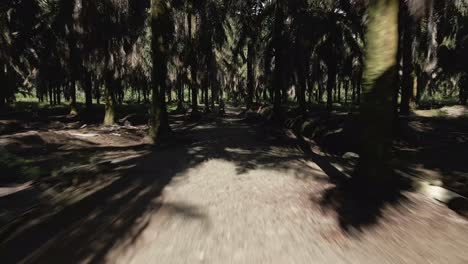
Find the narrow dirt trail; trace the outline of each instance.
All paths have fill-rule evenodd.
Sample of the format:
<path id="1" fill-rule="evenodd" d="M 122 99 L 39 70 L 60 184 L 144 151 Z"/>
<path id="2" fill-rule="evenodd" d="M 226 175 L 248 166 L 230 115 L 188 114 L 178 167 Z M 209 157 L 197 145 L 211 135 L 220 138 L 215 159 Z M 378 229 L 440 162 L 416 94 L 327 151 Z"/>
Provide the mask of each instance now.
<path id="1" fill-rule="evenodd" d="M 468 263 L 468 223 L 447 208 L 440 206 L 417 194 L 408 194 L 409 202 L 383 209 L 377 225 L 361 227 L 360 231 L 347 233 L 339 226 L 336 213 L 324 210 L 319 202 L 325 191 L 331 187 L 326 174 L 302 152 L 293 141 L 278 133 L 266 133 L 267 127 L 247 123 L 236 117 L 235 113 L 228 113 L 226 118 L 203 122 L 187 131 L 191 141 L 171 146 L 143 158 L 125 179 L 118 181 L 102 191 L 75 211 L 77 216 L 59 230 L 54 226 L 64 224 L 60 219 L 43 227 L 50 232 L 40 232 L 44 238 L 39 249 L 31 253 L 25 262 L 60 263 L 68 262 L 113 263 Z"/>

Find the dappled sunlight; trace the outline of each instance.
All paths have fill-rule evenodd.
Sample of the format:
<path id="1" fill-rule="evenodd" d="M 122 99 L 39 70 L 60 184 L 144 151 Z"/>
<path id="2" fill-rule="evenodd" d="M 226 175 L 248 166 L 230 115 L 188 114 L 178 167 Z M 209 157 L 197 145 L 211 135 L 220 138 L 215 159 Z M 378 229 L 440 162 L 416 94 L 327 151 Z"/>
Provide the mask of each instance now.
<path id="1" fill-rule="evenodd" d="M 187 252 L 192 253 L 184 259 L 192 261 L 204 260 L 209 253 L 208 248 L 216 248 L 220 262 L 232 254 L 231 248 L 239 248 L 239 258 L 256 255 L 254 248 L 288 247 L 291 252 L 298 252 L 297 259 L 313 257 L 305 254 L 310 245 L 302 244 L 302 240 L 353 245 L 353 239 L 368 237 L 369 232 L 381 232 L 382 228 L 395 229 L 395 225 L 408 218 L 414 221 L 413 202 L 421 203 L 421 198 L 402 190 L 391 196 L 376 200 L 361 199 L 345 187 L 349 177 L 347 173 L 354 162 L 344 164 L 342 159 L 325 153 L 315 154 L 317 147 L 292 134 L 265 123 L 251 124 L 232 113 L 221 119 L 203 118 L 193 123 L 185 123 L 175 129 L 174 139 L 157 148 L 133 140 L 139 133 L 114 135 L 106 130 L 84 128 L 67 134 L 78 139 L 65 141 L 74 151 L 50 141 L 42 141 L 47 150 L 37 164 L 49 163 L 51 175 L 44 175 L 38 180 L 44 183 L 26 186 L 28 192 L 21 189 L 15 191 L 29 196 L 25 201 L 50 197 L 63 200 L 64 209 L 54 211 L 33 210 L 31 214 L 17 218 L 16 223 L 10 223 L 11 231 L 4 233 L 7 243 L 1 246 L 2 252 L 8 252 L 9 259 L 62 262 L 72 258 L 80 262 L 144 262 L 148 258 L 168 261 Z M 32 140 L 18 138 L 17 152 L 28 147 L 36 148 L 37 137 L 42 138 L 39 131 Z M 41 208 L 54 208 L 58 200 L 49 200 Z M 81 143 L 88 141 L 81 134 L 93 134 L 93 144 Z M 332 259 L 336 258 L 331 247 L 326 254 Z M 14 193 L 9 200 L 3 200 L 5 204 L 16 199 Z M 256 234 L 247 240 L 243 234 Z M 116 146 L 101 146 L 115 141 Z M 60 166 L 54 163 L 58 159 L 62 160 Z M 418 213 L 428 209 L 415 209 Z M 7 136 L 0 140 L 12 140 Z M 249 248 L 242 247 L 247 243 Z"/>
<path id="2" fill-rule="evenodd" d="M 3 0 L 0 6 L 0 263 L 349 263 L 468 263 L 468 106 L 468 1 L 404 0 L 201 0 L 193 1 L 143 0 Z"/>

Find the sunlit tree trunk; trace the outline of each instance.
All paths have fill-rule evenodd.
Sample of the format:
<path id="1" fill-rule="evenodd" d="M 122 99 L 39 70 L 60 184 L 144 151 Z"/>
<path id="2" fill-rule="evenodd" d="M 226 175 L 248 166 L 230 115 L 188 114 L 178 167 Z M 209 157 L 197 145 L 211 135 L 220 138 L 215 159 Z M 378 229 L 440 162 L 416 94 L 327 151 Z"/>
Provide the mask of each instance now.
<path id="1" fill-rule="evenodd" d="M 108 126 L 115 124 L 115 103 L 114 80 L 111 59 L 110 48 L 111 42 L 110 44 L 108 40 L 105 44 L 105 48 L 104 50 L 105 54 L 105 58 L 106 64 L 104 78 L 104 98 L 105 108 L 104 125 Z"/>
<path id="2" fill-rule="evenodd" d="M 114 91 L 114 83 L 113 79 L 112 74 L 108 68 L 107 71 L 105 79 L 104 96 L 105 109 L 104 124 L 104 125 L 108 126 L 116 124 L 115 123 L 115 105 L 116 103 Z"/>
<path id="3" fill-rule="evenodd" d="M 391 181 L 392 177 L 388 166 L 391 152 L 393 107 L 393 90 L 396 83 L 396 68 L 398 45 L 398 20 L 399 0 L 371 0 L 369 4 L 369 11 L 368 26 L 366 36 L 365 67 L 363 75 L 362 102 L 360 112 L 360 118 L 362 130 L 360 157 L 354 176 L 355 181 L 372 187 L 367 191 L 371 192 L 379 187 L 384 187 Z"/>

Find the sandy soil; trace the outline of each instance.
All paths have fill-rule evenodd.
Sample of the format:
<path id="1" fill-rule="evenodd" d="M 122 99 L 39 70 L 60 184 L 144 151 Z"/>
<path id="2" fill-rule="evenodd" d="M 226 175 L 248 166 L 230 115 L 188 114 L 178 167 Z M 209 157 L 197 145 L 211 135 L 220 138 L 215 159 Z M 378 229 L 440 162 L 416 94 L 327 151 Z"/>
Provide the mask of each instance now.
<path id="1" fill-rule="evenodd" d="M 468 221 L 446 207 L 418 193 L 403 192 L 397 202 L 385 203 L 370 211 L 362 210 L 361 205 L 328 207 L 323 202 L 327 193 L 335 187 L 328 178 L 330 164 L 326 160 L 305 154 L 295 141 L 279 130 L 264 124 L 253 124 L 242 120 L 231 110 L 224 119 L 205 119 L 190 126 L 181 126 L 176 130 L 180 132 L 175 141 L 165 147 L 154 149 L 147 146 L 132 158 L 126 159 L 129 155 L 126 143 L 120 141 L 122 149 L 110 158 L 118 160 L 119 165 L 110 167 L 110 174 L 118 167 L 127 166 L 106 185 L 89 193 L 59 212 L 2 237 L 0 244 L 0 257 L 3 263 L 16 263 L 20 261 L 36 263 L 256 263 L 468 263 Z M 367 213 L 366 218 L 350 221 L 346 216 L 358 216 Z M 84 132 L 79 130 L 65 132 L 75 134 Z M 95 177 L 101 177 L 98 170 Z"/>

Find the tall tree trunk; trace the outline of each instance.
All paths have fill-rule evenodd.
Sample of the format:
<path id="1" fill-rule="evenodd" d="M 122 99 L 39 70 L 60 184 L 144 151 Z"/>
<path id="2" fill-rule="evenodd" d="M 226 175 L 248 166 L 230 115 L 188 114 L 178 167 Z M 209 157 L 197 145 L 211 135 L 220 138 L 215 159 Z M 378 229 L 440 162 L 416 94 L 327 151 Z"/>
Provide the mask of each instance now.
<path id="1" fill-rule="evenodd" d="M 414 100 L 415 100 L 413 92 L 414 90 L 414 77 L 413 54 L 414 50 L 413 47 L 415 24 L 412 17 L 410 16 L 409 11 L 406 7 L 401 7 L 403 13 L 401 17 L 403 26 L 402 31 L 403 35 L 402 37 L 403 39 L 401 48 L 402 56 L 402 69 L 401 92 L 400 114 L 404 115 L 408 115 L 414 106 Z"/>
<path id="2" fill-rule="evenodd" d="M 10 87 L 2 87 L 4 88 L 0 89 L 0 109 L 4 108 L 6 105 L 6 90 Z M 0 63 L 0 84 L 1 82 L 4 86 L 6 83 L 6 78 L 4 69 L 4 65 Z M 43 90 L 42 88 L 41 90 Z"/>
<path id="3" fill-rule="evenodd" d="M 192 101 L 191 99 L 192 109 L 192 116 L 197 115 L 198 113 L 198 91 L 197 70 L 198 72 L 197 65 L 195 48 L 196 42 L 196 38 L 192 35 L 196 34 L 192 29 L 192 17 L 191 10 L 188 10 L 187 16 L 188 30 L 188 42 L 190 45 L 190 55 L 189 55 L 191 75 L 191 95 Z"/>
<path id="4" fill-rule="evenodd" d="M 115 123 L 115 96 L 113 86 L 113 82 L 112 78 L 111 73 L 106 73 L 105 89 L 104 92 L 105 110 L 104 125 L 108 126 L 116 124 Z"/>
<path id="5" fill-rule="evenodd" d="M 460 85 L 459 90 L 460 88 L 459 94 L 459 98 L 460 104 L 465 105 L 467 104 L 468 98 L 468 74 L 463 74 L 461 78 L 459 83 Z"/>
<path id="6" fill-rule="evenodd" d="M 356 94 L 356 103 L 359 104 L 361 103 L 362 84 L 362 78 L 358 78 L 358 79 L 356 83 L 356 89 L 357 87 Z"/>
<path id="7" fill-rule="evenodd" d="M 369 4 L 369 17 L 366 38 L 365 67 L 363 75 L 364 80 L 362 104 L 360 111 L 360 118 L 362 130 L 360 157 L 353 179 L 357 183 L 369 187 L 366 192 L 370 194 L 376 194 L 390 183 L 392 179 L 389 166 L 389 161 L 391 153 L 393 108 L 392 100 L 393 96 L 393 88 L 396 82 L 396 69 L 398 45 L 398 22 L 399 0 L 371 0 Z"/>
<path id="8" fill-rule="evenodd" d="M 166 93 L 167 63 L 168 44 L 167 33 L 170 29 L 169 11 L 169 7 L 167 2 L 163 0 L 151 0 L 151 27 L 152 37 L 151 41 L 152 55 L 152 84 L 151 82 L 152 92 L 151 112 L 150 121 L 150 129 L 149 134 L 154 143 L 157 143 L 159 138 L 163 133 L 167 133 L 170 129 L 169 125 L 165 99 Z"/>
<path id="9" fill-rule="evenodd" d="M 56 90 L 57 104 L 59 104 L 60 106 L 61 102 L 61 89 L 60 85 L 57 85 L 55 88 Z"/>
<path id="10" fill-rule="evenodd" d="M 93 84 L 92 79 L 89 73 L 88 73 L 86 77 L 84 85 L 85 97 L 85 101 L 86 109 L 90 110 L 92 106 L 92 93 L 93 89 L 92 84 Z"/>
<path id="11" fill-rule="evenodd" d="M 70 78 L 71 76 L 70 85 L 70 98 L 71 96 L 70 105 L 70 115 L 77 115 L 76 100 L 76 83 L 79 77 L 80 63 L 80 59 L 78 47 L 77 42 L 77 33 L 75 29 L 81 10 L 82 5 L 80 0 L 70 0 L 68 8 L 69 17 L 67 18 L 68 38 L 69 54 L 70 62 L 69 60 L 70 72 Z"/>
<path id="12" fill-rule="evenodd" d="M 203 92 L 204 90 L 203 96 L 203 100 L 205 107 L 205 111 L 206 113 L 210 112 L 209 97 L 209 84 L 210 86 L 209 80 L 209 76 L 208 69 L 205 70 L 205 75 L 203 79 Z"/>
<path id="13" fill-rule="evenodd" d="M 336 87 L 336 71 L 337 73 L 336 64 L 336 60 L 333 55 L 329 58 L 329 62 L 327 66 L 328 75 L 327 82 L 327 111 L 331 111 L 333 107 L 333 92 Z"/>
<path id="14" fill-rule="evenodd" d="M 418 86 L 417 102 L 419 103 L 420 99 L 424 96 L 425 93 L 429 88 L 430 96 L 432 96 L 432 76 L 433 72 L 437 69 L 438 59 L 438 44 L 437 40 L 438 28 L 438 17 L 436 13 L 435 6 L 436 0 L 427 0 L 427 12 L 428 10 L 427 19 L 427 52 L 420 79 L 420 86 Z"/>
<path id="15" fill-rule="evenodd" d="M 306 108 L 306 100 L 307 78 L 307 70 L 308 65 L 307 61 L 310 54 L 306 50 L 305 45 L 302 34 L 297 39 L 298 46 L 296 53 L 297 75 L 297 83 L 298 87 L 297 98 L 299 106 L 300 112 L 305 114 Z"/>
<path id="16" fill-rule="evenodd" d="M 179 70 L 177 74 L 177 111 L 183 111 L 184 109 L 184 80 L 185 80 L 184 76 L 185 68 L 183 71 Z"/>
<path id="17" fill-rule="evenodd" d="M 166 86 L 167 90 L 166 91 L 167 97 L 167 101 L 169 104 L 173 102 L 172 99 L 172 85 Z"/>
<path id="18" fill-rule="evenodd" d="M 340 79 L 337 85 L 336 84 L 337 94 L 337 102 L 340 103 L 341 103 L 341 89 L 343 84 L 343 80 Z"/>
<path id="19" fill-rule="evenodd" d="M 101 84 L 97 83 L 95 83 L 95 92 L 96 104 L 99 105 L 100 105 L 101 93 Z"/>
<path id="20" fill-rule="evenodd" d="M 282 101 L 281 94 L 285 87 L 285 72 L 284 74 L 285 61 L 284 56 L 285 58 L 284 50 L 285 42 L 283 34 L 284 34 L 285 13 L 285 5 L 284 0 L 277 0 L 275 10 L 274 28 L 273 39 L 273 43 L 275 51 L 275 58 L 274 81 L 273 83 L 274 87 L 274 112 L 277 117 L 281 112 L 281 107 Z"/>
<path id="21" fill-rule="evenodd" d="M 302 69 L 299 69 L 298 80 L 298 85 L 299 87 L 297 97 L 301 113 L 305 113 L 306 109 L 306 97 L 305 93 L 307 88 L 306 82 L 306 78 L 304 66 L 298 66 Z"/>
<path id="22" fill-rule="evenodd" d="M 5 107 L 6 103 L 5 97 L 3 92 L 0 88 L 0 109 L 3 109 Z"/>
<path id="23" fill-rule="evenodd" d="M 248 50 L 247 55 L 247 90 L 246 105 L 247 109 L 251 109 L 253 105 L 254 85 L 254 43 L 252 35 L 251 37 L 250 35 L 247 46 Z"/>
<path id="24" fill-rule="evenodd" d="M 70 88 L 70 113 L 71 115 L 75 115 L 77 114 L 76 97 L 76 83 L 73 79 L 70 83 L 69 90 Z"/>
<path id="25" fill-rule="evenodd" d="M 216 78 L 216 74 L 214 58 L 211 57 L 210 62 L 210 73 L 209 77 L 210 79 L 211 95 L 210 106 L 213 111 L 215 110 L 215 102 L 217 95 L 218 87 Z M 214 56 L 213 53 L 212 56 Z"/>
<path id="26" fill-rule="evenodd" d="M 52 90 L 52 86 L 48 83 L 45 85 L 47 86 L 47 90 L 49 95 L 49 105 L 54 105 L 53 94 Z"/>
<path id="27" fill-rule="evenodd" d="M 344 80 L 344 89 L 345 93 L 344 102 L 346 105 L 348 101 L 349 83 L 349 80 L 345 79 L 347 80 Z"/>

